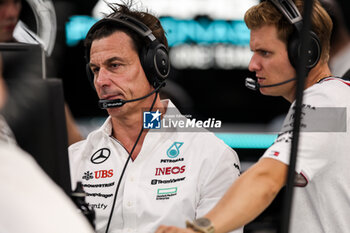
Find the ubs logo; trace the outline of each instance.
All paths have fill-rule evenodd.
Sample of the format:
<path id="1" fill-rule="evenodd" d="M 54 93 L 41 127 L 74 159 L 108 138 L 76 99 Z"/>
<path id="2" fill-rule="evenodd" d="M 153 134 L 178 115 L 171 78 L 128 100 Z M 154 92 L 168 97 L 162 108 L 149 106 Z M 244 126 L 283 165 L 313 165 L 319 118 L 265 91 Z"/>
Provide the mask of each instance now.
<path id="1" fill-rule="evenodd" d="M 91 160 L 91 162 L 95 164 L 100 164 L 106 161 L 109 157 L 111 153 L 109 149 L 107 148 L 102 148 L 98 150 L 92 155 Z"/>

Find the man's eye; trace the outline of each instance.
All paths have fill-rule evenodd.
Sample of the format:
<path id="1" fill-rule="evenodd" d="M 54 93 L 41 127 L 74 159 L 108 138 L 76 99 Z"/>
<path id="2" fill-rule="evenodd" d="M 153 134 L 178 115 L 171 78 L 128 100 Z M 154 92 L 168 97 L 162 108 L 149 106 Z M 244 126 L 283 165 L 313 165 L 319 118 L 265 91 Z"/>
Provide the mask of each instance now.
<path id="1" fill-rule="evenodd" d="M 270 53 L 267 51 L 262 50 L 261 52 L 260 50 L 260 54 L 263 56 L 268 56 Z"/>
<path id="2" fill-rule="evenodd" d="M 98 73 L 99 69 L 98 67 L 93 67 L 95 68 L 91 68 L 91 69 L 94 74 Z"/>
<path id="3" fill-rule="evenodd" d="M 116 68 L 119 67 L 119 64 L 116 64 L 114 63 L 110 65 L 112 68 Z"/>

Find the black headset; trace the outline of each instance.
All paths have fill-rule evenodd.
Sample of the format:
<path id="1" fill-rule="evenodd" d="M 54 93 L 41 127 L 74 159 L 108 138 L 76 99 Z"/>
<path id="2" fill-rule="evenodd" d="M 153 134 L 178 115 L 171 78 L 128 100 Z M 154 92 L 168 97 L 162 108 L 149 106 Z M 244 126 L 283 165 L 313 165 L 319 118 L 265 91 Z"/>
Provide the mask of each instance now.
<path id="1" fill-rule="evenodd" d="M 288 55 L 290 62 L 295 69 L 300 58 L 301 48 L 301 42 L 300 40 L 301 36 L 301 32 L 303 24 L 303 20 L 301 15 L 296 6 L 292 0 L 269 0 L 284 16 L 288 21 L 290 23 L 294 26 L 295 29 L 288 39 L 288 43 L 287 47 L 288 51 Z M 314 32 L 310 30 L 309 32 L 310 36 L 310 44 L 307 53 L 307 60 L 306 67 L 308 70 L 313 68 L 317 64 L 320 59 L 322 49 L 321 46 L 320 41 L 318 37 Z"/>
<path id="2" fill-rule="evenodd" d="M 164 84 L 165 80 L 168 76 L 170 71 L 170 65 L 168 51 L 165 45 L 159 42 L 153 34 L 151 30 L 143 23 L 136 19 L 130 16 L 122 14 L 111 17 L 107 17 L 100 20 L 93 25 L 88 32 L 86 38 L 93 33 L 102 26 L 108 24 L 118 26 L 123 26 L 131 30 L 139 35 L 143 38 L 149 39 L 149 43 L 145 43 L 139 55 L 140 61 L 149 82 L 154 88 L 158 88 L 159 86 Z M 90 46 L 85 48 L 86 69 L 89 80 L 93 87 L 94 87 L 93 81 L 94 77 L 89 66 L 90 59 L 90 55 L 91 43 Z"/>

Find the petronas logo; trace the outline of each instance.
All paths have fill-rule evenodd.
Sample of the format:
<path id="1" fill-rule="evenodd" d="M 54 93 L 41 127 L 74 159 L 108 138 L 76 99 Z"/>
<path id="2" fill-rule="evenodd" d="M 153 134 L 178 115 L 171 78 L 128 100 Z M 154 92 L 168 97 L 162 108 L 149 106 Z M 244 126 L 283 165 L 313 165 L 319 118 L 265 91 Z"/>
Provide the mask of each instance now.
<path id="1" fill-rule="evenodd" d="M 179 154 L 180 153 L 179 149 L 183 144 L 183 142 L 174 142 L 169 148 L 167 151 L 167 156 L 170 158 L 176 158 Z"/>

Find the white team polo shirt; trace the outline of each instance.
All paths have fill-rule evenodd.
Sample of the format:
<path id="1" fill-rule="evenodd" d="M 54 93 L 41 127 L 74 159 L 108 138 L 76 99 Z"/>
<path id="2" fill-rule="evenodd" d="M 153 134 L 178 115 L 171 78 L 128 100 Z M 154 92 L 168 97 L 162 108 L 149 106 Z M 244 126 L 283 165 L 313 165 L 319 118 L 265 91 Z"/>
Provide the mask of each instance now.
<path id="1" fill-rule="evenodd" d="M 302 120 L 300 137 L 296 167 L 297 176 L 299 185 L 304 187 L 296 187 L 294 193 L 293 205 L 291 219 L 291 233 L 327 232 L 348 232 L 350 228 L 350 223 L 349 219 L 350 213 L 350 131 L 350 82 L 345 82 L 341 80 L 333 78 L 328 78 L 320 83 L 316 84 L 305 90 L 302 111 Z M 263 158 L 272 158 L 280 161 L 288 165 L 289 163 L 291 146 L 292 132 L 285 129 L 293 123 L 293 103 L 283 125 L 282 132 L 271 147 L 264 153 Z"/>
<path id="2" fill-rule="evenodd" d="M 155 130 L 146 134 L 140 153 L 134 161 L 130 160 L 120 186 L 109 232 L 119 233 L 124 232 L 153 233 L 161 224 L 185 227 L 185 221 L 194 219 L 203 216 L 217 203 L 240 174 L 240 164 L 237 154 L 222 141 L 209 131 L 201 132 L 172 132 L 160 133 Z M 84 188 L 88 195 L 86 201 L 96 210 L 96 229 L 98 233 L 105 231 L 113 200 L 116 187 L 124 165 L 128 157 L 128 153 L 123 146 L 116 139 L 111 136 L 112 128 L 110 116 L 101 128 L 89 134 L 87 139 L 70 146 L 69 151 L 70 166 L 72 185 L 74 190 L 77 181 L 82 181 Z M 176 108 L 169 100 L 168 107 Z M 243 232 L 242 228 L 234 232 Z"/>

